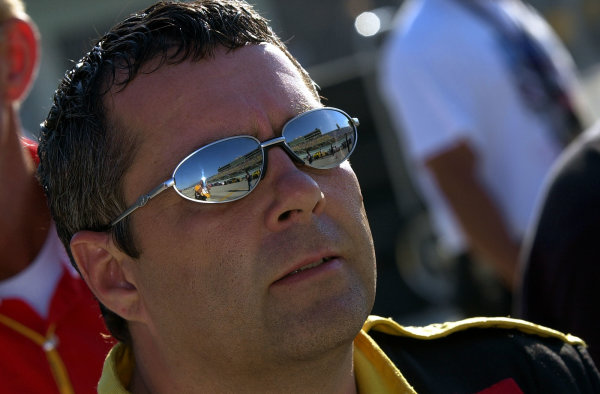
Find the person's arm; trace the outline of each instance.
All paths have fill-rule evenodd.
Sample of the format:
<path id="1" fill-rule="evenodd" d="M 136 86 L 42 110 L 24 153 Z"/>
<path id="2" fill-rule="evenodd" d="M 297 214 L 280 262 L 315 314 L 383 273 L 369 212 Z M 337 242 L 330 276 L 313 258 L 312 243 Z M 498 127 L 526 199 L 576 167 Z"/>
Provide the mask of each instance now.
<path id="1" fill-rule="evenodd" d="M 425 165 L 429 169 L 456 216 L 470 245 L 471 251 L 485 261 L 490 263 L 508 288 L 512 290 L 513 286 L 519 251 L 519 244 L 510 237 L 503 218 L 495 203 L 485 188 L 478 179 L 476 173 L 477 158 L 468 143 L 464 141 L 426 160 Z"/>

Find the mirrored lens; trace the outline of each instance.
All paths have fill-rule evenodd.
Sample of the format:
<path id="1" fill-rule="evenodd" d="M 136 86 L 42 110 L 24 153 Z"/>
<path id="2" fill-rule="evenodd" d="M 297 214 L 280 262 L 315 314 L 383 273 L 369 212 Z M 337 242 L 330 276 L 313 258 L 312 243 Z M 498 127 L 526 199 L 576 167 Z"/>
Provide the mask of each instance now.
<path id="1" fill-rule="evenodd" d="M 259 141 L 253 138 L 244 136 L 225 139 L 208 145 L 194 152 L 181 162 L 174 172 L 175 188 L 179 194 L 188 199 L 209 202 L 221 202 L 234 201 L 247 195 L 257 184 L 261 176 L 263 157 Z"/>
<path id="2" fill-rule="evenodd" d="M 345 113 L 332 109 L 326 108 L 305 113 L 290 121 L 283 130 L 283 135 L 289 148 L 307 165 L 316 168 L 323 169 L 334 168 L 347 159 L 354 149 L 356 142 L 356 132 L 352 121 Z"/>

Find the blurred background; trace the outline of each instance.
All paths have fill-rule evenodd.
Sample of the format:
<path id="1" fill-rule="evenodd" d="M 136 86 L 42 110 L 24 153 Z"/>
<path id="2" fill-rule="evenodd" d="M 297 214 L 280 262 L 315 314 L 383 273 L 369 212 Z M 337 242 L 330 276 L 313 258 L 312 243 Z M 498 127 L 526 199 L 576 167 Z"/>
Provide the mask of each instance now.
<path id="1" fill-rule="evenodd" d="M 375 242 L 378 265 L 378 289 L 374 313 L 392 317 L 404 324 L 422 324 L 452 319 L 456 311 L 446 301 L 449 281 L 444 272 L 444 259 L 435 248 L 425 211 L 406 174 L 399 141 L 392 129 L 377 90 L 376 73 L 380 45 L 385 38 L 395 12 L 403 2 L 399 0 L 250 0 L 263 15 L 270 19 L 275 30 L 320 86 L 327 105 L 339 107 L 360 120 L 359 144 L 351 160 L 361 184 Z M 42 37 L 42 61 L 39 77 L 23 108 L 22 117 L 27 133 L 35 135 L 50 106 L 52 94 L 62 76 L 90 47 L 92 41 L 124 17 L 153 3 L 148 0 L 105 0 L 101 1 L 71 0 L 26 0 L 28 11 L 39 27 Z M 571 52 L 578 67 L 586 96 L 594 118 L 600 113 L 600 0 L 530 0 L 532 4 L 546 17 Z"/>

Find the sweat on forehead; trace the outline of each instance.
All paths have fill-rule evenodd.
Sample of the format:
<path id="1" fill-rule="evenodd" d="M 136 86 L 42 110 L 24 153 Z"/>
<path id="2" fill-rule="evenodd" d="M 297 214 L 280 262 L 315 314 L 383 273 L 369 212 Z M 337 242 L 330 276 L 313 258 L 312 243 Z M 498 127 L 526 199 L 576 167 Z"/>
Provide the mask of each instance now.
<path id="1" fill-rule="evenodd" d="M 215 49 L 214 56 L 194 62 L 187 61 L 176 65 L 160 65 L 160 59 L 156 59 L 146 64 L 135 79 L 125 87 L 116 83 L 104 97 L 105 111 L 111 122 L 115 122 L 127 129 L 136 128 L 135 124 L 121 121 L 123 116 L 132 121 L 141 116 L 143 107 L 160 101 L 160 111 L 152 111 L 144 115 L 144 122 L 149 115 L 152 123 L 158 125 L 169 121 L 170 117 L 185 118 L 187 114 L 184 110 L 203 113 L 207 116 L 211 116 L 211 108 L 221 102 L 240 101 L 240 111 L 246 103 L 247 111 L 252 111 L 253 101 L 243 103 L 247 98 L 263 90 L 272 91 L 278 86 L 293 85 L 295 94 L 288 104 L 290 110 L 294 113 L 305 112 L 319 104 L 319 97 L 313 94 L 312 85 L 307 86 L 301 74 L 279 48 L 271 44 L 252 44 L 232 51 L 221 47 Z M 234 84 L 238 74 L 248 73 L 252 70 L 263 71 L 266 63 L 273 65 L 273 73 L 260 72 L 243 85 L 238 84 L 232 89 L 228 89 L 229 85 Z M 116 81 L 127 76 L 123 70 L 116 75 Z M 219 81 L 216 85 L 207 86 L 206 81 Z M 221 123 L 227 123 L 228 119 L 221 119 Z M 182 73 L 188 78 L 179 78 Z M 195 106 L 188 106 L 189 102 L 193 102 Z M 239 130 L 247 133 L 251 130 Z M 251 68 L 256 63 L 259 67 Z"/>

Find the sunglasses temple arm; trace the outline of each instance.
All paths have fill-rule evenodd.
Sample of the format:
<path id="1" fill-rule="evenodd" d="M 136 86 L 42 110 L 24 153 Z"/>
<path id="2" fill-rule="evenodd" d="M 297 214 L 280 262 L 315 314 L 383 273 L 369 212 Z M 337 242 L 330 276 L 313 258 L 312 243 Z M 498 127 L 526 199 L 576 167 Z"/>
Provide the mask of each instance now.
<path id="1" fill-rule="evenodd" d="M 152 199 L 165 190 L 173 186 L 175 181 L 172 178 L 164 182 L 146 194 L 143 195 L 138 198 L 135 203 L 128 208 L 118 217 L 109 225 L 112 227 L 114 226 L 132 213 L 139 208 L 143 207 L 145 205 Z"/>

